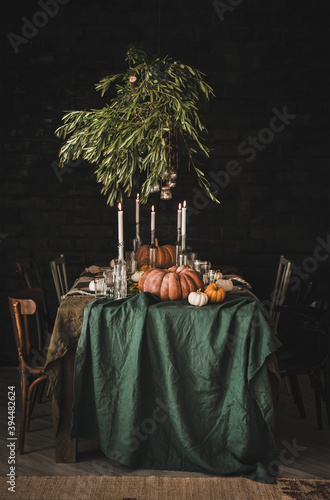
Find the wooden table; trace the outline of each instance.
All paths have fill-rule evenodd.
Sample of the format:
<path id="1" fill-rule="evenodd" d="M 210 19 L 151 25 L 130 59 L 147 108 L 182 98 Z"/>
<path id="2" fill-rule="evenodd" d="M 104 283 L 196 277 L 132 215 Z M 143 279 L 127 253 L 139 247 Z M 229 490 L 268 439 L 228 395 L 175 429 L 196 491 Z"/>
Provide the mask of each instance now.
<path id="1" fill-rule="evenodd" d="M 77 345 L 83 322 L 84 312 L 86 305 L 95 300 L 94 296 L 80 295 L 76 296 L 69 296 L 63 301 L 58 310 L 47 358 L 46 369 L 53 391 L 53 409 L 54 423 L 56 434 L 56 462 L 61 463 L 65 463 L 76 462 L 77 446 L 77 440 L 69 438 L 72 425 L 72 408 L 74 397 L 73 379 L 75 354 Z M 269 375 L 275 384 L 274 387 L 278 384 L 278 375 L 276 357 L 272 355 L 268 360 L 267 364 L 269 371 Z M 96 274 L 99 270 L 94 267 L 88 269 L 83 275 L 93 274 L 90 269 Z"/>

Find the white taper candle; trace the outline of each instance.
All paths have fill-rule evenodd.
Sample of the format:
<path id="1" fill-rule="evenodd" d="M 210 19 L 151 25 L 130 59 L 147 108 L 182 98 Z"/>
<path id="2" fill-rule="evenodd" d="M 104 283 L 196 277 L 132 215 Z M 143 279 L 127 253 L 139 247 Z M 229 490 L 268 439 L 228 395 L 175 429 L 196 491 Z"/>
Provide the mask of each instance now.
<path id="1" fill-rule="evenodd" d="M 186 205 L 186 201 L 183 202 L 182 213 L 182 226 L 181 231 L 182 235 L 186 235 L 186 214 L 187 210 Z"/>
<path id="2" fill-rule="evenodd" d="M 180 202 L 178 207 L 177 214 L 177 229 L 180 229 L 181 227 L 181 223 L 182 213 L 181 204 Z"/>
<path id="3" fill-rule="evenodd" d="M 121 203 L 118 203 L 118 241 L 119 243 L 123 243 L 124 239 L 123 234 L 123 214 L 122 207 Z"/>
<path id="4" fill-rule="evenodd" d="M 151 231 L 155 231 L 155 209 L 153 205 L 151 208 Z"/>

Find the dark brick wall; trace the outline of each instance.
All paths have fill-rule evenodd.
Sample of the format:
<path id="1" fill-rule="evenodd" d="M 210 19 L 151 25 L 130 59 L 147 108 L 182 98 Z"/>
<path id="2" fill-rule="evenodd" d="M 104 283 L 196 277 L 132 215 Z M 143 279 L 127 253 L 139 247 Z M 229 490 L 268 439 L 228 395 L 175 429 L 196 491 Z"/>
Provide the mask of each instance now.
<path id="1" fill-rule="evenodd" d="M 31 254 L 39 264 L 54 313 L 56 300 L 48 262 L 63 251 L 67 257 L 70 280 L 74 279 L 83 267 L 97 261 L 107 262 L 116 252 L 116 209 L 108 207 L 93 177 L 93 169 L 83 162 L 59 176 L 55 167 L 60 141 L 53 136 L 64 110 L 98 107 L 103 103 L 93 86 L 104 75 L 118 72 L 125 67 L 123 56 L 129 42 L 141 43 L 147 49 L 177 58 L 202 70 L 217 96 L 211 103 L 200 105 L 203 118 L 209 130 L 208 144 L 212 149 L 211 157 L 203 163 L 211 181 L 213 174 L 222 185 L 219 189 L 220 207 L 204 199 L 182 164 L 178 185 L 170 202 L 161 202 L 156 194 L 152 199 L 157 209 L 157 233 L 160 243 L 172 243 L 175 239 L 175 208 L 184 197 L 193 209 L 188 225 L 189 243 L 203 258 L 240 267 L 259 295 L 266 298 L 271 291 L 279 255 L 283 253 L 300 265 L 314 252 L 320 237 L 326 241 L 329 233 L 329 16 L 327 1 L 251 0 L 214 2 L 210 0 L 168 1 L 97 1 L 73 0 L 61 3 L 26 0 L 7 3 L 1 21 L 2 46 L 1 97 L 2 120 L 1 179 L 1 237 L 2 339 L 11 338 L 6 301 L 6 292 L 22 286 L 15 273 L 15 259 Z M 134 229 L 133 200 L 125 201 L 125 239 L 132 238 Z M 143 242 L 148 242 L 149 205 L 141 209 Z M 273 116 L 285 109 L 291 116 L 281 131 Z M 36 16 L 43 3 L 59 11 L 53 15 Z M 40 26 L 21 33 L 27 19 Z M 312 268 L 317 273 L 330 264 L 325 259 Z M 8 37 L 9 32 L 21 36 L 27 33 L 26 43 Z M 235 159 L 236 175 L 224 174 Z M 247 142 L 257 138 L 253 151 Z"/>

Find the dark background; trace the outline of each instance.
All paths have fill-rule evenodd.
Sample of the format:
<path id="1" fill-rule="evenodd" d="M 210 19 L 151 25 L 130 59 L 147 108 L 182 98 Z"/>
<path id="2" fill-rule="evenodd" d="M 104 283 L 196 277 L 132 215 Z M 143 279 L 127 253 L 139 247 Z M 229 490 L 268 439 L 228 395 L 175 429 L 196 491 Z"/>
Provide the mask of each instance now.
<path id="1" fill-rule="evenodd" d="M 4 348 L 0 359 L 8 358 L 12 337 L 7 301 L 7 291 L 21 288 L 23 284 L 15 272 L 15 260 L 30 255 L 38 263 L 53 315 L 56 311 L 56 297 L 48 262 L 63 252 L 66 256 L 70 285 L 84 267 L 96 262 L 108 262 L 116 253 L 117 209 L 108 207 L 95 180 L 92 167 L 83 162 L 68 171 L 57 172 L 56 161 L 61 142 L 54 135 L 65 110 L 101 107 L 104 102 L 93 87 L 103 76 L 127 70 L 124 55 L 129 43 L 136 43 L 152 53 L 167 54 L 203 71 L 216 96 L 210 103 L 201 103 L 201 114 L 208 129 L 207 144 L 212 150 L 210 158 L 204 160 L 203 169 L 206 173 L 224 171 L 229 160 L 237 160 L 242 170 L 238 176 L 231 176 L 229 185 L 219 190 L 220 205 L 197 200 L 195 178 L 186 175 L 184 161 L 180 166 L 178 182 L 170 202 L 160 201 L 159 195 L 153 195 L 148 205 L 141 207 L 142 241 L 148 244 L 150 206 L 154 202 L 157 213 L 156 227 L 159 244 L 175 243 L 176 204 L 184 199 L 200 213 L 190 216 L 188 227 L 188 242 L 201 258 L 211 260 L 213 265 L 228 264 L 239 267 L 261 299 L 268 299 L 273 287 L 279 256 L 283 254 L 305 270 L 304 275 L 325 276 L 330 260 L 316 261 L 313 255 L 320 237 L 326 242 L 329 231 L 329 16 L 328 1 L 243 0 L 234 7 L 226 0 L 215 4 L 210 0 L 99 1 L 73 0 L 63 4 L 26 0 L 6 3 L 1 19 L 2 50 L 1 61 L 1 222 L 0 226 L 1 278 L 1 344 Z M 254 156 L 252 161 L 238 149 L 240 144 L 269 126 L 275 107 L 280 113 L 285 107 L 295 118 Z M 134 199 L 124 201 L 126 244 L 134 235 Z M 39 15 L 42 3 L 59 11 L 54 15 Z M 13 45 L 13 37 L 27 34 L 27 44 L 16 40 L 16 54 Z M 23 31 L 27 20 L 40 26 Z M 220 16 L 221 4 L 229 9 Z"/>

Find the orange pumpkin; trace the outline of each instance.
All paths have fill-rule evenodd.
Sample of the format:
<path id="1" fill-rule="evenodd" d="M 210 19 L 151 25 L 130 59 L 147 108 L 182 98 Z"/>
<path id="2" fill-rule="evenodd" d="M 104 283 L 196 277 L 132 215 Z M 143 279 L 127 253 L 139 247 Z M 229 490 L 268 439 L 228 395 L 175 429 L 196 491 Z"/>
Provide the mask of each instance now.
<path id="1" fill-rule="evenodd" d="M 175 259 L 176 251 L 175 246 L 169 245 L 163 246 L 157 246 L 157 268 L 164 269 L 168 268 L 175 264 Z M 139 268 L 147 264 L 148 255 L 148 251 L 149 245 L 143 245 L 136 251 L 136 256 L 137 264 Z"/>
<path id="2" fill-rule="evenodd" d="M 204 292 L 208 296 L 210 304 L 211 303 L 221 303 L 224 299 L 226 295 L 225 289 L 221 287 L 215 283 L 210 283 L 206 288 Z"/>
<path id="3" fill-rule="evenodd" d="M 144 272 L 139 281 L 139 291 L 153 293 L 163 301 L 172 300 L 186 300 L 191 292 L 204 289 L 202 275 L 188 266 L 182 265 L 184 266 L 174 266 L 169 269 L 151 268 Z"/>

